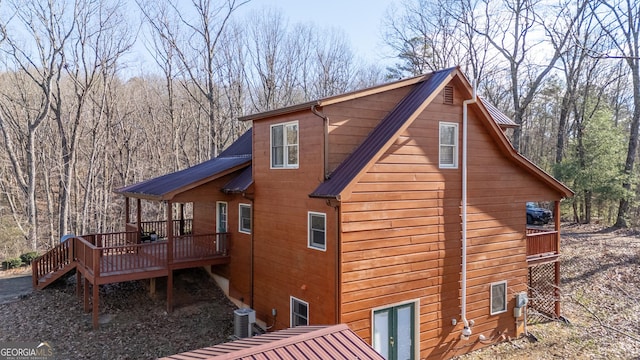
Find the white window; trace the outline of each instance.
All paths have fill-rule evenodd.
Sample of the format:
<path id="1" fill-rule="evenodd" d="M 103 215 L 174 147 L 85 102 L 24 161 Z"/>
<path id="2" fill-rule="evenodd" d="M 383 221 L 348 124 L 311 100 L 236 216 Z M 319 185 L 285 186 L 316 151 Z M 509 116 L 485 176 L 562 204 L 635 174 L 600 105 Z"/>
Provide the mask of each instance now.
<path id="1" fill-rule="evenodd" d="M 298 121 L 274 125 L 271 126 L 271 168 L 298 168 L 299 161 Z"/>
<path id="2" fill-rule="evenodd" d="M 324 213 L 308 212 L 308 247 L 325 251 L 326 249 L 326 216 Z"/>
<path id="3" fill-rule="evenodd" d="M 251 222 L 251 205 L 247 204 L 239 204 L 239 232 L 244 233 L 250 234 L 252 225 Z"/>
<path id="4" fill-rule="evenodd" d="M 458 124 L 454 123 L 440 122 L 439 131 L 439 168 L 458 168 Z"/>
<path id="5" fill-rule="evenodd" d="M 309 325 L 309 308 L 308 303 L 294 297 L 290 297 L 290 306 L 291 312 L 290 323 L 290 327 L 303 326 Z"/>
<path id="6" fill-rule="evenodd" d="M 491 309 L 490 314 L 493 315 L 505 312 L 507 311 L 507 283 L 506 281 L 491 283 L 491 297 L 490 301 L 491 303 Z"/>

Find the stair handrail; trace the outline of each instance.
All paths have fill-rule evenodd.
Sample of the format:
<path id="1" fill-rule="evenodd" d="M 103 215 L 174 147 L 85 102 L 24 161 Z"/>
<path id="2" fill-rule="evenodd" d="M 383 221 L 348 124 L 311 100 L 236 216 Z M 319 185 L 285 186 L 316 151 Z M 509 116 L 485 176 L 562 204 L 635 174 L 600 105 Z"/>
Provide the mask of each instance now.
<path id="1" fill-rule="evenodd" d="M 73 242 L 71 239 L 67 239 L 49 250 L 32 261 L 32 283 L 35 288 L 37 286 L 39 279 L 57 270 L 61 269 L 75 261 L 73 247 Z"/>

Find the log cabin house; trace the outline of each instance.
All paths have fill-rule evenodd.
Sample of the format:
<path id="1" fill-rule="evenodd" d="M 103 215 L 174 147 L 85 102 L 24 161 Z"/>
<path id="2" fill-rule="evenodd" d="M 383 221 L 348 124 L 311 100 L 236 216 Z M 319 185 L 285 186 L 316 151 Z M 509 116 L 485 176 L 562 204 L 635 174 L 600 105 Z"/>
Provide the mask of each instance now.
<path id="1" fill-rule="evenodd" d="M 97 283 L 168 276 L 167 306 L 170 311 L 173 269 L 205 266 L 228 296 L 239 306 L 254 309 L 260 326 L 273 330 L 306 325 L 345 324 L 386 358 L 449 358 L 523 333 L 525 305 L 539 310 L 559 317 L 560 200 L 573 192 L 514 150 L 503 131 L 516 125 L 493 106 L 478 97 L 458 67 L 429 74 L 241 118 L 252 123 L 251 129 L 216 158 L 194 167 L 117 190 L 126 197 L 126 230 L 118 246 L 106 247 L 97 236 L 79 237 L 67 242 L 67 265 L 78 267 L 78 283 L 84 287 L 85 310 L 89 311 L 89 298 L 93 298 L 94 324 L 97 324 Z M 553 203 L 554 221 L 551 229 L 526 228 L 525 203 L 531 201 Z M 166 202 L 167 220 L 159 224 L 141 220 L 141 200 Z M 49 259 L 45 270 L 34 270 L 34 286 L 46 286 L 56 265 Z M 114 256 L 155 255 L 163 260 L 128 265 Z M 153 230 L 163 241 L 141 242 L 141 234 Z M 193 219 L 184 219 L 180 204 L 191 203 Z M 93 284 L 93 296 L 86 290 Z"/>

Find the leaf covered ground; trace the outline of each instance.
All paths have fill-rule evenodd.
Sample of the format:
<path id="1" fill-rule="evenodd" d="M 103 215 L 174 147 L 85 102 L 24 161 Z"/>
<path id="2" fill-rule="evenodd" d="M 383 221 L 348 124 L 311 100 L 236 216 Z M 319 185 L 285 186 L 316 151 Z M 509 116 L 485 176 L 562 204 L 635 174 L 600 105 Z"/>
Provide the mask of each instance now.
<path id="1" fill-rule="evenodd" d="M 58 359 L 151 359 L 209 346 L 228 341 L 233 331 L 233 306 L 203 270 L 176 272 L 174 288 L 174 312 L 167 314 L 164 288 L 158 279 L 158 291 L 155 296 L 150 296 L 147 286 L 142 282 L 128 282 L 103 286 L 100 290 L 100 318 L 104 323 L 96 331 L 92 328 L 91 313 L 83 313 L 81 299 L 76 297 L 74 275 L 41 291 L 35 291 L 16 302 L 0 305 L 0 342 L 13 341 L 46 341 L 52 346 Z"/>
<path id="2" fill-rule="evenodd" d="M 563 225 L 561 241 L 561 268 L 562 314 L 570 323 L 554 321 L 532 314 L 528 331 L 538 340 L 532 342 L 528 337 L 506 342 L 460 357 L 462 359 L 640 359 L 640 234 L 627 230 L 611 230 L 589 225 Z"/>

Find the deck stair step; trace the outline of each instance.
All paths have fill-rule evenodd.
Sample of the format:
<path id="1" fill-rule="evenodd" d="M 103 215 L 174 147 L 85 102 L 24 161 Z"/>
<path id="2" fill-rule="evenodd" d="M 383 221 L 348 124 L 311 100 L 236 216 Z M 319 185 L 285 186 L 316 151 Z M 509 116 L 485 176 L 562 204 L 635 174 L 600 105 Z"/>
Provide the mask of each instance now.
<path id="1" fill-rule="evenodd" d="M 69 263 L 62 267 L 52 272 L 51 272 L 40 278 L 38 280 L 36 288 L 40 290 L 44 289 L 46 287 L 62 277 L 63 276 L 76 268 L 76 261 Z"/>

